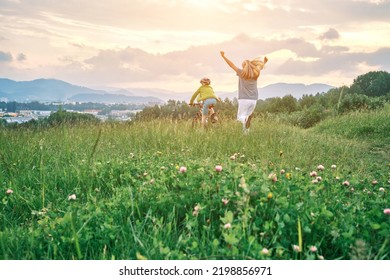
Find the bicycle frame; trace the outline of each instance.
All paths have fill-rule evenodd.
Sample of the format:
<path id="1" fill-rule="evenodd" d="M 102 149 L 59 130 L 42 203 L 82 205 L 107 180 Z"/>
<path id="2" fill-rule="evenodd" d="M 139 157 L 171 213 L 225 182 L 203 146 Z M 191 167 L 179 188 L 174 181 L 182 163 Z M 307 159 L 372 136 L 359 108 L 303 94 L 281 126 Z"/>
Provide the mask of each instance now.
<path id="1" fill-rule="evenodd" d="M 191 105 L 196 106 L 199 108 L 197 112 L 192 121 L 192 127 L 196 127 L 194 126 L 198 123 L 199 125 L 201 122 L 203 113 L 202 112 L 203 107 L 203 103 L 194 103 Z M 218 120 L 216 116 L 216 113 L 212 114 L 210 114 L 210 110 L 206 119 L 206 121 L 207 123 L 209 118 L 210 120 L 211 123 L 216 123 Z M 211 109 L 215 107 L 214 105 L 210 105 L 209 108 L 209 109 Z"/>

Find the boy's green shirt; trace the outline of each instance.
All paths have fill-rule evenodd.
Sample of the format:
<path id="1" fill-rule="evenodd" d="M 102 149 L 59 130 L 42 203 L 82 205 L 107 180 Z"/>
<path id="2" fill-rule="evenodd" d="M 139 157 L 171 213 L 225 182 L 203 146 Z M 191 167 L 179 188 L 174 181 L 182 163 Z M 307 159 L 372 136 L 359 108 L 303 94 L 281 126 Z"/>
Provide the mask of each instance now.
<path id="1" fill-rule="evenodd" d="M 208 85 L 203 85 L 198 88 L 198 89 L 193 95 L 190 101 L 190 103 L 191 105 L 197 96 L 198 96 L 197 100 L 198 102 L 203 101 L 209 98 L 214 98 L 218 100 L 217 96 L 216 96 L 212 87 Z"/>

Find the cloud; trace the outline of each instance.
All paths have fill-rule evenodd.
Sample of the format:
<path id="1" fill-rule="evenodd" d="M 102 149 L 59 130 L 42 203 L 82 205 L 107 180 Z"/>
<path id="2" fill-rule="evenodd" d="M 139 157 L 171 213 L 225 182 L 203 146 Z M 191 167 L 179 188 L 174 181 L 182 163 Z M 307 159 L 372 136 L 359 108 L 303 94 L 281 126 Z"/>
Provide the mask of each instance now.
<path id="1" fill-rule="evenodd" d="M 12 54 L 8 52 L 6 52 L 0 51 L 0 62 L 11 62 L 13 59 Z"/>
<path id="2" fill-rule="evenodd" d="M 327 75 L 332 78 L 336 70 L 339 79 L 352 76 L 363 67 L 389 70 L 388 50 L 389 44 L 387 39 L 390 34 L 390 1 L 360 0 L 327 0 L 315 1 L 297 0 L 253 1 L 249 0 L 181 1 L 147 0 L 102 0 L 97 4 L 77 0 L 59 1 L 46 0 L 32 1 L 10 1 L 0 0 L 0 42 L 4 51 L 0 53 L 0 61 L 7 63 L 9 73 L 19 73 L 23 75 L 50 76 L 85 85 L 98 83 L 108 85 L 118 83 L 129 84 L 142 83 L 152 87 L 156 81 L 162 84 L 169 80 L 173 86 L 176 81 L 198 81 L 201 76 L 220 77 L 230 77 L 232 71 L 221 58 L 218 51 L 224 50 L 229 58 L 239 66 L 243 60 L 267 55 L 270 60 L 266 68 L 267 73 L 276 79 L 298 76 L 304 82 L 308 79 L 321 79 Z M 3 62 L 2 73 L 7 73 Z"/>
<path id="3" fill-rule="evenodd" d="M 390 48 L 381 48 L 374 52 L 366 53 L 361 52 L 353 53 L 343 52 L 332 55 L 326 55 L 315 61 L 309 62 L 299 60 L 291 59 L 287 61 L 276 70 L 276 74 L 302 76 L 308 75 L 316 76 L 327 75 L 333 72 L 341 73 L 346 75 L 350 75 L 350 73 L 356 73 L 360 72 L 360 65 L 366 65 L 369 67 L 375 68 L 379 70 L 389 71 L 390 67 L 390 62 L 384 58 L 390 57 Z"/>
<path id="4" fill-rule="evenodd" d="M 65 67 L 68 75 L 81 77 L 85 80 L 94 80 L 103 83 L 150 83 L 183 77 L 189 80 L 197 80 L 203 76 L 219 76 L 231 73 L 231 69 L 225 63 L 220 56 L 219 51 L 224 50 L 227 56 L 239 67 L 244 59 L 267 56 L 270 60 L 266 68 L 267 74 L 281 77 L 285 75 L 298 77 L 302 76 L 320 79 L 320 76 L 331 75 L 336 72 L 344 74 L 349 77 L 360 71 L 360 65 L 386 70 L 390 69 L 389 62 L 385 59 L 390 56 L 390 48 L 381 48 L 373 52 L 351 52 L 348 47 L 323 44 L 319 49 L 313 44 L 299 38 L 290 38 L 282 40 L 265 40 L 254 38 L 244 34 L 240 34 L 231 40 L 216 44 L 191 47 L 182 51 L 175 51 L 164 54 L 152 54 L 140 49 L 128 47 L 121 50 L 105 50 L 90 58 L 80 62 L 72 61 Z M 273 57 L 273 54 L 284 50 L 291 55 L 282 59 L 278 57 Z"/>
<path id="5" fill-rule="evenodd" d="M 27 58 L 25 54 L 21 53 L 19 53 L 17 57 L 17 60 L 20 61 L 25 61 Z"/>
<path id="6" fill-rule="evenodd" d="M 309 24 L 313 26 L 346 25 L 374 20 L 388 22 L 390 7 L 389 0 L 376 3 L 365 1 L 334 0 L 308 1 L 304 0 L 290 1 L 286 0 L 264 1 L 206 1 L 177 1 L 155 0 L 134 0 L 130 2 L 126 0 L 102 0 L 97 4 L 91 4 L 87 1 L 78 1 L 74 0 L 62 1 L 43 0 L 37 1 L 24 1 L 19 3 L 3 2 L 4 9 L 3 14 L 12 16 L 14 20 L 20 18 L 27 22 L 32 19 L 53 24 L 62 28 L 79 25 L 88 26 L 107 26 L 135 31 L 177 31 L 192 32 L 196 30 L 206 30 L 223 33 L 235 34 L 242 32 L 259 35 L 263 34 L 267 36 L 277 32 L 293 31 Z"/>
<path id="7" fill-rule="evenodd" d="M 329 30 L 321 35 L 320 38 L 320 39 L 325 40 L 334 40 L 340 38 L 340 34 L 339 33 L 336 29 L 332 28 L 329 28 Z"/>

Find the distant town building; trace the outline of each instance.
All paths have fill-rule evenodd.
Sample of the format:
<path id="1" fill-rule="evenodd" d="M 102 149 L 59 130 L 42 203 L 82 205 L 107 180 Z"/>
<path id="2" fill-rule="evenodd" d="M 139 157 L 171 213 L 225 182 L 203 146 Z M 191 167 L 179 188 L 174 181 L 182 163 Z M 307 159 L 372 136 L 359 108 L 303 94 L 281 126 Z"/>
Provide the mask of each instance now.
<path id="1" fill-rule="evenodd" d="M 96 116 L 102 111 L 100 110 L 91 109 L 87 109 L 82 112 L 84 113 L 90 114 Z"/>

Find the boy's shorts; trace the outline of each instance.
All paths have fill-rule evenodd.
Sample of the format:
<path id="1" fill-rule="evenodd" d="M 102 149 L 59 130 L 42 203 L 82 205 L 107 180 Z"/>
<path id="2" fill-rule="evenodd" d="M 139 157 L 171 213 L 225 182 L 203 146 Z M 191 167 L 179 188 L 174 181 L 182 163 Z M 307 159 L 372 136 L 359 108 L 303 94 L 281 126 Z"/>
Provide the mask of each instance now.
<path id="1" fill-rule="evenodd" d="M 203 115 L 207 115 L 209 111 L 209 106 L 212 105 L 216 105 L 217 101 L 215 98 L 209 98 L 205 100 L 203 104 L 202 113 Z"/>

